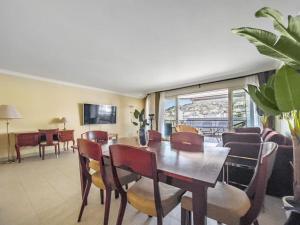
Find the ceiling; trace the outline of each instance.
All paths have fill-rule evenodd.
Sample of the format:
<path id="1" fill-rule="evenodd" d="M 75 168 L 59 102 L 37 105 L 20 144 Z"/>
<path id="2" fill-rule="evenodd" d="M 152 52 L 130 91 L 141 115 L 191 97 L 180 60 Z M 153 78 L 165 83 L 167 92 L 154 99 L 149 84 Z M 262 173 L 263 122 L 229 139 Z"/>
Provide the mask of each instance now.
<path id="1" fill-rule="evenodd" d="M 300 0 L 254 0 L 250 1 L 242 0 L 228 0 L 224 1 L 214 0 L 207 1 L 193 0 L 54 0 L 0 0 L 0 69 L 66 82 L 108 90 L 128 95 L 141 96 L 149 92 L 238 76 L 271 69 L 276 66 L 276 62 L 259 54 L 254 47 L 245 40 L 231 33 L 230 29 L 234 27 L 247 26 L 254 26 L 272 29 L 272 23 L 266 19 L 258 19 L 254 17 L 254 12 L 264 6 L 269 6 L 279 9 L 285 14 L 298 14 L 300 10 Z"/>

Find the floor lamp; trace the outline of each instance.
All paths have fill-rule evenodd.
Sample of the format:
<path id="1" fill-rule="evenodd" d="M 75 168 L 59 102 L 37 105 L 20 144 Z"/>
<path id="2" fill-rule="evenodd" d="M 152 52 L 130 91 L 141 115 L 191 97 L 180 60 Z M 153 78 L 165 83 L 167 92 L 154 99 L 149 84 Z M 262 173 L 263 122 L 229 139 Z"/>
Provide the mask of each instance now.
<path id="1" fill-rule="evenodd" d="M 10 144 L 9 127 L 9 121 L 13 119 L 18 119 L 22 118 L 21 114 L 17 111 L 16 107 L 11 105 L 0 105 L 0 120 L 6 120 L 6 129 L 8 145 L 7 153 L 8 155 L 8 162 L 10 162 Z"/>

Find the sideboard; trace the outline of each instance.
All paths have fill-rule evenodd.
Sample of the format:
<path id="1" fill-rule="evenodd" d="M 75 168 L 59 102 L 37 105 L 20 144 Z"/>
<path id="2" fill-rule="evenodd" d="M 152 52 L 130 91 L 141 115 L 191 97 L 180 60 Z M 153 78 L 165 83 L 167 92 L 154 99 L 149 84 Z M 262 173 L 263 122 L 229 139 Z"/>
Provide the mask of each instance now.
<path id="1" fill-rule="evenodd" d="M 20 133 L 15 133 L 15 146 L 17 157 L 18 162 L 20 163 L 21 161 L 21 157 L 20 153 L 21 147 L 32 146 L 32 147 L 40 145 L 39 144 L 39 132 L 22 132 Z M 75 145 L 74 134 L 74 130 L 60 130 L 59 133 L 59 137 L 57 137 L 59 142 L 63 142 L 64 144 L 64 146 L 66 142 L 68 147 L 69 140 L 73 142 L 73 145 Z"/>

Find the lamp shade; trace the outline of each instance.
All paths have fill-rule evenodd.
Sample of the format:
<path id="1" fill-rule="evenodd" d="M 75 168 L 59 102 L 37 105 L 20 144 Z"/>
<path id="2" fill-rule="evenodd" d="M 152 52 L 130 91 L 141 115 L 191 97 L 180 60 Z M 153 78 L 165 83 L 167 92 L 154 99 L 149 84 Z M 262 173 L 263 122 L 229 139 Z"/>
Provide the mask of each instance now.
<path id="1" fill-rule="evenodd" d="M 17 110 L 15 106 L 9 105 L 0 105 L 0 119 L 6 119 L 4 120 L 14 119 L 18 119 L 22 118 L 22 116 Z"/>
<path id="2" fill-rule="evenodd" d="M 67 123 L 68 122 L 66 117 L 62 117 L 61 120 L 62 123 Z"/>

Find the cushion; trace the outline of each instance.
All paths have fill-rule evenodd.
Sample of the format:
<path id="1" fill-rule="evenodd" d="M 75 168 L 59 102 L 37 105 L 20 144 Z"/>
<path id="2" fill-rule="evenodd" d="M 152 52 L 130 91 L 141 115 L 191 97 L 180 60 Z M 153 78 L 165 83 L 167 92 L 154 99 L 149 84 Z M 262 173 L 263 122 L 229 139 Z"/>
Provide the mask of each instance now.
<path id="1" fill-rule="evenodd" d="M 124 185 L 137 180 L 139 177 L 139 176 L 135 174 L 121 169 L 117 169 L 118 176 L 120 181 L 121 185 Z M 103 182 L 102 177 L 100 173 L 100 171 L 97 171 L 92 174 L 92 183 L 99 188 L 103 190 L 105 190 L 105 186 Z M 115 183 L 114 182 L 112 173 L 111 168 L 109 165 L 104 166 L 106 174 L 108 183 L 112 188 L 112 189 L 116 189 Z"/>
<path id="2" fill-rule="evenodd" d="M 89 168 L 93 169 L 93 171 L 100 171 L 100 169 L 99 162 L 95 160 L 90 160 L 89 164 Z M 106 165 L 110 165 L 110 159 L 105 157 L 104 160 L 104 164 Z"/>
<path id="3" fill-rule="evenodd" d="M 150 216 L 157 216 L 154 195 L 154 191 L 153 180 L 148 178 L 143 177 L 137 182 L 128 189 L 127 194 L 127 198 L 129 203 L 138 210 Z M 161 198 L 161 202 L 163 211 L 163 216 L 167 215 L 180 201 L 180 199 L 184 191 L 180 189 L 163 183 L 159 183 L 159 189 Z"/>
<path id="4" fill-rule="evenodd" d="M 249 199 L 245 192 L 235 187 L 221 182 L 217 182 L 215 188 L 209 188 L 207 196 L 207 216 L 220 222 L 225 224 L 236 225 L 240 224 L 240 218 L 246 214 L 250 208 L 251 204 Z M 181 204 L 183 208 L 188 209 L 186 210 L 192 211 L 192 193 L 188 192 L 182 198 Z"/>

